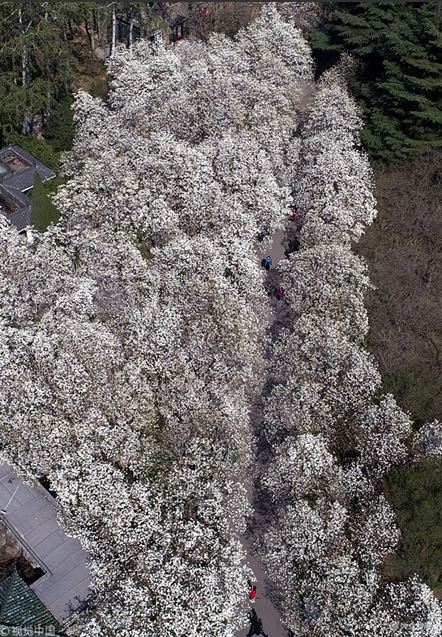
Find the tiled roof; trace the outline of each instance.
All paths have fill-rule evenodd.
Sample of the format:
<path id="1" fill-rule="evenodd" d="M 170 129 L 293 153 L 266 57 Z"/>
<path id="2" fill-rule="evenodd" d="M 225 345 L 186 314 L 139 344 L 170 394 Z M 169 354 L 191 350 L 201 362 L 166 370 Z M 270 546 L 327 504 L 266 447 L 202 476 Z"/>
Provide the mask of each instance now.
<path id="1" fill-rule="evenodd" d="M 10 222 L 13 225 L 17 228 L 20 233 L 22 231 L 31 224 L 31 206 L 18 210 L 10 214 L 6 217 Z"/>
<path id="2" fill-rule="evenodd" d="M 31 585 L 32 589 L 47 608 L 61 623 L 82 607 L 89 594 L 90 575 L 88 554 L 82 549 L 79 541 L 67 535 L 58 523 L 54 499 L 37 482 L 32 486 L 22 481 L 8 465 L 0 465 L 0 510 L 7 507 L 7 513 L 1 516 L 3 521 L 45 573 Z"/>
<path id="3" fill-rule="evenodd" d="M 49 612 L 34 592 L 18 574 L 15 570 L 9 577 L 0 584 L 0 624 L 5 624 L 11 626 L 44 626 L 58 628 L 58 623 L 54 616 Z"/>
<path id="4" fill-rule="evenodd" d="M 7 214 L 1 213 L 10 223 L 17 227 L 18 230 L 21 231 L 31 224 L 31 218 L 32 204 L 30 198 L 20 191 L 15 189 L 0 182 L 0 193 L 3 191 L 8 194 L 19 204 L 18 208 L 14 211 Z"/>
<path id="5" fill-rule="evenodd" d="M 15 172 L 5 175 L 1 181 L 4 184 L 24 192 L 32 188 L 34 183 L 34 175 L 36 170 L 43 181 L 51 179 L 56 176 L 55 172 L 46 166 L 41 162 L 19 146 L 14 143 L 0 150 L 0 162 L 9 153 L 11 152 L 19 158 L 24 160 L 27 166 Z"/>
<path id="6" fill-rule="evenodd" d="M 0 211 L 3 216 L 21 232 L 31 223 L 32 201 L 23 193 L 32 188 L 34 184 L 35 171 L 39 174 L 43 182 L 55 177 L 56 173 L 19 146 L 14 143 L 0 150 L 0 167 L 5 166 L 6 172 L 0 173 L 0 196 L 2 191 L 14 199 L 15 202 L 19 204 L 13 212 L 6 212 Z M 13 163 L 17 162 L 18 166 Z"/>

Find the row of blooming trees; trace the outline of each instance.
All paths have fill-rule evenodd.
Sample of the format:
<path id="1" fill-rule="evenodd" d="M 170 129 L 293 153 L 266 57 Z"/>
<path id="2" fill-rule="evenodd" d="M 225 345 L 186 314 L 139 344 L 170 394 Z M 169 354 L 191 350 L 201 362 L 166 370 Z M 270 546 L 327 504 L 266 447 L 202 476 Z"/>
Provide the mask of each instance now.
<path id="1" fill-rule="evenodd" d="M 93 600 L 73 631 L 79 635 L 138 637 L 231 636 L 244 624 L 247 570 L 239 538 L 248 509 L 243 482 L 253 459 L 250 401 L 261 389 L 264 364 L 266 297 L 254 247 L 258 233 L 270 234 L 287 215 L 293 182 L 302 225 L 302 250 L 279 269 L 289 305 L 291 324 L 280 331 L 272 349 L 265 433 L 274 450 L 273 462 L 262 482 L 274 509 L 263 550 L 287 625 L 299 636 L 436 636 L 441 632 L 441 612 L 429 589 L 417 580 L 385 585 L 381 576 L 382 561 L 400 539 L 391 509 L 382 494 L 381 481 L 390 467 L 407 459 L 411 452 L 411 424 L 390 396 L 379 398 L 380 374 L 363 346 L 368 324 L 362 298 L 370 284 L 363 263 L 352 254 L 350 241 L 358 238 L 375 215 L 369 164 L 358 148 L 359 117 L 336 70 L 322 79 L 309 111 L 295 135 L 304 83 L 312 80 L 311 54 L 300 32 L 268 6 L 257 21 L 232 40 L 216 34 L 208 43 L 190 43 L 154 51 L 143 43 L 115 56 L 110 64 L 111 92 L 107 104 L 82 92 L 76 100 L 76 142 L 64 165 L 68 180 L 57 196 L 62 221 L 29 245 L 2 221 L 0 228 L 0 408 L 2 457 L 30 476 L 46 476 L 57 493 L 62 521 L 91 554 Z M 420 431 L 414 445 L 419 454 L 440 454 L 440 427 L 435 423 Z"/>
<path id="2" fill-rule="evenodd" d="M 110 67 L 112 82 L 108 104 L 81 92 L 76 101 L 76 140 L 64 166 L 69 180 L 56 197 L 62 220 L 28 247 L 12 228 L 2 225 L 0 243 L 1 347 L 0 388 L 1 456 L 30 476 L 46 476 L 57 494 L 63 523 L 91 554 L 92 592 L 91 611 L 83 616 L 73 631 L 81 635 L 162 636 L 231 635 L 244 624 L 247 570 L 239 538 L 248 509 L 242 479 L 251 462 L 250 400 L 260 388 L 265 298 L 260 269 L 253 250 L 258 231 L 271 232 L 287 214 L 289 198 L 283 153 L 296 158 L 297 146 L 290 133 L 296 119 L 301 82 L 311 79 L 312 64 L 309 50 L 299 31 L 271 9 L 233 41 L 217 35 L 208 43 L 153 50 L 143 43 L 114 57 Z"/>
<path id="3" fill-rule="evenodd" d="M 323 75 L 302 123 L 302 143 L 295 181 L 295 200 L 302 224 L 300 251 L 278 267 L 289 308 L 289 325 L 280 329 L 271 349 L 270 379 L 273 386 L 265 406 L 265 434 L 273 449 L 273 459 L 262 479 L 262 488 L 272 504 L 271 522 L 262 545 L 263 556 L 277 592 L 286 625 L 299 637 L 366 636 L 436 637 L 442 630 L 442 609 L 429 588 L 416 577 L 403 582 L 389 583 L 382 578 L 382 564 L 386 555 L 396 549 L 400 536 L 392 511 L 383 494 L 382 480 L 390 468 L 412 458 L 415 452 L 440 453 L 440 429 L 437 423 L 426 426 L 414 442 L 410 420 L 390 395 L 380 395 L 381 378 L 373 358 L 363 347 L 368 327 L 363 295 L 370 285 L 364 263 L 351 252 L 351 240 L 357 240 L 376 215 L 370 167 L 359 145 L 360 117 L 345 87 L 346 62 Z"/>

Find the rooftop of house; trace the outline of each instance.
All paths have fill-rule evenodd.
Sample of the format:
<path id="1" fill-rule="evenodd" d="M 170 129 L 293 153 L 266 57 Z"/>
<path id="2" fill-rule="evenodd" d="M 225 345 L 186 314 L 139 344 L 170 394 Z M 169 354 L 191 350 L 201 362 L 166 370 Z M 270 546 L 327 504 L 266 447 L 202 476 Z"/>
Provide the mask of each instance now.
<path id="1" fill-rule="evenodd" d="M 24 482 L 16 475 L 12 468 L 6 465 L 0 465 L 0 514 L 2 521 L 14 534 L 26 551 L 40 567 L 44 574 L 30 585 L 30 589 L 37 597 L 47 611 L 61 623 L 81 608 L 89 594 L 90 576 L 88 555 L 82 548 L 78 540 L 68 536 L 58 523 L 54 498 L 38 483 L 31 485 Z M 0 611 L 0 624 L 4 621 Z"/>
<path id="2" fill-rule="evenodd" d="M 35 171 L 39 174 L 43 182 L 55 178 L 55 172 L 14 143 L 0 150 L 0 212 L 12 225 L 16 226 L 19 231 L 23 231 L 31 222 L 31 216 L 32 206 L 31 199 L 24 194 L 34 186 Z"/>
<path id="3" fill-rule="evenodd" d="M 12 144 L 0 150 L 0 183 L 18 190 L 23 193 L 33 188 L 35 171 L 37 171 L 43 182 L 55 178 L 55 172 L 49 168 L 18 145 Z"/>
<path id="4" fill-rule="evenodd" d="M 0 182 L 0 214 L 3 216 L 20 231 L 24 230 L 31 222 L 32 203 L 29 197 L 20 191 L 5 185 Z"/>
<path id="5" fill-rule="evenodd" d="M 59 623 L 56 619 L 46 608 L 39 598 L 15 570 L 7 579 L 0 583 L 0 626 L 3 625 L 14 627 L 43 627 L 52 628 L 54 634 L 59 627 Z M 6 633 L 0 631 L 1 636 Z"/>

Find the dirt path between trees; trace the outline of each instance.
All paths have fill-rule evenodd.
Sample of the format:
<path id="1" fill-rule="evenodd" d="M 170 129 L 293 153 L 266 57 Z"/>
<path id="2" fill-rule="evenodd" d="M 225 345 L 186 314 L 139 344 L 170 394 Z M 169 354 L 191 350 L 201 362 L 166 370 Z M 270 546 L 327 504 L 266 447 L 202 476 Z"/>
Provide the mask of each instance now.
<path id="1" fill-rule="evenodd" d="M 255 582 L 257 586 L 257 597 L 254 604 L 250 603 L 250 609 L 254 609 L 262 622 L 264 634 L 268 637 L 293 637 L 292 633 L 285 628 L 282 622 L 280 613 L 272 600 L 273 596 L 270 583 L 267 579 L 264 565 L 257 552 L 256 545 L 260 541 L 263 530 L 260 525 L 260 514 L 259 510 L 266 504 L 258 501 L 255 485 L 251 481 L 246 485 L 249 502 L 255 506 L 255 516 L 252 525 L 241 538 L 241 542 L 247 554 L 247 562 L 255 575 Z M 287 258 L 287 251 L 293 251 L 293 242 L 296 232 L 296 226 L 294 222 L 287 218 L 285 224 L 274 233 L 270 247 L 266 248 L 263 244 L 257 243 L 256 252 L 259 265 L 266 256 L 270 256 L 273 262 L 272 267 L 266 278 L 266 288 L 269 292 L 269 310 L 267 314 L 268 328 L 271 332 L 287 321 L 287 307 L 284 301 L 278 301 L 273 294 L 279 285 L 279 275 L 274 269 L 279 262 Z M 257 397 L 256 403 L 252 406 L 251 413 L 252 424 L 258 441 L 262 438 L 259 430 L 262 425 L 263 418 L 261 397 Z M 316 86 L 314 82 L 306 81 L 301 83 L 303 92 L 299 105 L 299 110 L 304 111 L 310 103 L 314 95 Z M 257 475 L 261 475 L 265 467 L 265 453 L 261 454 L 257 448 Z M 237 632 L 235 637 L 246 637 L 249 632 L 249 627 Z"/>
<path id="2" fill-rule="evenodd" d="M 254 604 L 250 603 L 250 609 L 254 609 L 257 615 L 262 621 L 264 633 L 270 637 L 288 637 L 289 633 L 282 623 L 279 612 L 271 600 L 271 593 L 269 583 L 267 582 L 264 565 L 257 553 L 255 543 L 259 538 L 260 529 L 255 527 L 251 529 L 240 539 L 247 555 L 247 562 L 255 576 L 254 582 L 257 586 L 257 597 Z M 259 264 L 267 256 L 271 256 L 273 263 L 272 268 L 267 276 L 266 286 L 271 294 L 269 305 L 269 311 L 267 315 L 269 331 L 279 317 L 284 302 L 277 301 L 274 295 L 274 291 L 278 285 L 278 277 L 273 268 L 281 261 L 287 258 L 285 253 L 294 230 L 294 224 L 287 219 L 286 225 L 275 232 L 270 247 L 266 249 L 258 242 L 256 251 Z M 253 427 L 259 428 L 262 421 L 261 404 L 257 403 L 252 410 Z M 248 499 L 253 505 L 256 495 L 254 486 L 251 482 L 247 485 Z M 249 627 L 238 632 L 236 637 L 246 637 L 249 631 Z"/>

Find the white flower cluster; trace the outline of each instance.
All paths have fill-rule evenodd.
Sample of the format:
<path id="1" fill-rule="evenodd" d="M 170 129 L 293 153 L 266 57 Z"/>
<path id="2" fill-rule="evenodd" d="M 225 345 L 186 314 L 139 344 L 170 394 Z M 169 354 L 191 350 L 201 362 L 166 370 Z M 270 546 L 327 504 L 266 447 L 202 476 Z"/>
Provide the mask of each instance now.
<path id="1" fill-rule="evenodd" d="M 262 478 L 262 492 L 268 494 L 273 507 L 270 525 L 262 544 L 263 556 L 287 625 L 297 635 L 305 637 L 341 637 L 434 636 L 442 634 L 441 606 L 428 587 L 416 578 L 393 584 L 385 584 L 380 573 L 384 557 L 396 549 L 400 536 L 392 510 L 382 493 L 382 479 L 391 467 L 408 459 L 412 431 L 410 418 L 399 409 L 392 396 L 379 396 L 381 377 L 372 357 L 363 348 L 368 325 L 363 296 L 370 285 L 363 262 L 351 252 L 351 240 L 357 240 L 375 215 L 372 179 L 367 158 L 359 149 L 358 138 L 361 120 L 336 68 L 318 82 L 318 90 L 300 126 L 302 134 L 294 197 L 302 223 L 299 237 L 301 249 L 278 267 L 288 306 L 288 320 L 271 347 L 270 380 L 273 386 L 265 404 L 265 433 L 274 450 L 268 471 Z M 421 429 L 415 442 L 419 451 L 440 454 L 440 426 L 436 422 Z"/>
<path id="2" fill-rule="evenodd" d="M 94 605 L 73 631 L 77 633 L 129 637 L 231 636 L 244 624 L 247 598 L 244 550 L 238 539 L 249 508 L 241 481 L 250 464 L 253 438 L 249 422 L 250 401 L 261 385 L 266 297 L 253 245 L 259 231 L 271 232 L 288 213 L 289 193 L 282 169 L 298 107 L 299 84 L 312 76 L 311 54 L 300 32 L 268 7 L 261 18 L 232 41 L 217 35 L 207 45 L 196 43 L 154 51 L 143 44 L 116 55 L 111 64 L 111 92 L 107 104 L 81 92 L 76 101 L 77 141 L 66 159 L 67 184 L 56 195 L 62 222 L 28 246 L 2 224 L 0 240 L 0 302 L 6 309 L 0 328 L 0 390 L 1 446 L 3 457 L 33 476 L 46 474 L 57 493 L 63 525 L 90 551 Z"/>

